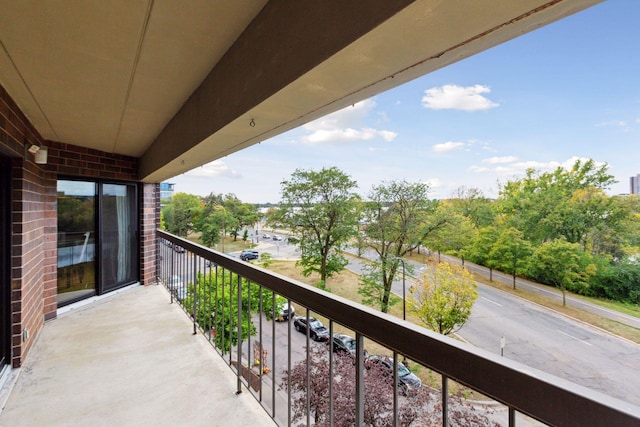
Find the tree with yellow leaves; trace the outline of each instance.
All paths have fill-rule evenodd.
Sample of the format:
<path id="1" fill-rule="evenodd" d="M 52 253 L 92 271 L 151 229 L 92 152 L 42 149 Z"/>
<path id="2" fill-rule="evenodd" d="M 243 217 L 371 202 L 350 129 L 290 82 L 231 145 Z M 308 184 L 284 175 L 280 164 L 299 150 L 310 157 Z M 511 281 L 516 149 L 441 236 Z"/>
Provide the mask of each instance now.
<path id="1" fill-rule="evenodd" d="M 425 270 L 421 283 L 410 289 L 409 306 L 410 312 L 414 314 L 429 328 L 444 335 L 447 335 L 460 329 L 466 322 L 470 316 L 472 307 L 478 297 L 477 286 L 471 273 L 462 266 L 446 263 L 438 263 L 436 268 Z"/>

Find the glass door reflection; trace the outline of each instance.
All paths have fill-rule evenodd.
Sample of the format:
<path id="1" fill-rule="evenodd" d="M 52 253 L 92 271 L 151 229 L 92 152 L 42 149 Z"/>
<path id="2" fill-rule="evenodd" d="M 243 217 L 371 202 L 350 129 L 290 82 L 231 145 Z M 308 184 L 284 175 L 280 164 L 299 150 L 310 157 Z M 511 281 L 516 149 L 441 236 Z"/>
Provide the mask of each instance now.
<path id="1" fill-rule="evenodd" d="M 97 190 L 97 183 L 79 181 L 59 180 L 57 185 L 58 221 L 58 265 L 57 302 L 59 307 L 87 297 L 96 294 L 96 281 L 95 230 L 96 226 L 95 209 Z"/>

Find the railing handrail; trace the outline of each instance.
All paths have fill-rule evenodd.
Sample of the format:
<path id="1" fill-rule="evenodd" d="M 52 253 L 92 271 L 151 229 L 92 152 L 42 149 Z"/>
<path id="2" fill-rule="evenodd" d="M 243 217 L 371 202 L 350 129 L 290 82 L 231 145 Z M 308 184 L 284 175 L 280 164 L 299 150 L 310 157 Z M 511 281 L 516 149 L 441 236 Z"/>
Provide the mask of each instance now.
<path id="1" fill-rule="evenodd" d="M 305 307 L 361 334 L 443 375 L 490 397 L 520 412 L 549 425 L 588 425 L 628 426 L 640 423 L 640 408 L 634 405 L 483 350 L 371 308 L 275 273 L 162 231 L 158 229 L 158 236 L 166 239 L 251 281 L 259 284 Z"/>

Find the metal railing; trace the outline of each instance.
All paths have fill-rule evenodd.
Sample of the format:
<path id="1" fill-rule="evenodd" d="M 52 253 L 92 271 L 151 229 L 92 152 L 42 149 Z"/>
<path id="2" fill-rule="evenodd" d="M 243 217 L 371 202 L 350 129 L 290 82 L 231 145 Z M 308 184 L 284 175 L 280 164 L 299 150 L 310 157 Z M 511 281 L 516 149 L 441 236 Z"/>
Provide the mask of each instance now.
<path id="1" fill-rule="evenodd" d="M 170 290 L 172 301 L 178 301 L 193 321 L 193 333 L 202 332 L 237 375 L 237 393 L 248 389 L 279 425 L 306 424 L 345 425 L 345 417 L 354 417 L 347 424 L 364 425 L 370 423 L 371 397 L 368 393 L 369 365 L 365 346 L 371 346 L 392 356 L 391 409 L 385 414 L 393 425 L 408 425 L 406 410 L 422 404 L 437 423 L 445 426 L 464 423 L 471 412 L 482 423 L 514 426 L 518 417 L 526 416 L 546 425 L 561 426 L 621 426 L 640 425 L 640 409 L 636 406 L 474 347 L 373 309 L 274 273 L 158 230 L 158 280 Z M 328 346 L 314 341 L 309 327 L 304 335 L 295 332 L 291 314 L 282 311 L 292 305 L 308 325 L 311 316 L 325 320 L 332 338 L 335 332 L 347 332 L 354 337 L 356 348 L 349 365 L 354 367 L 353 396 L 344 399 L 341 381 L 345 375 L 341 368 L 338 349 L 331 338 Z M 424 400 L 402 394 L 402 380 L 398 376 L 399 354 L 426 372 L 441 376 L 441 381 L 423 385 L 424 393 L 435 394 L 439 402 Z M 315 391 L 319 366 L 326 366 L 328 389 L 323 402 Z M 451 393 L 454 387 L 459 390 L 470 390 L 483 396 L 481 401 L 470 402 L 466 393 Z M 353 401 L 352 411 L 345 415 L 343 405 L 345 400 Z M 421 426 L 426 412 L 419 412 Z M 302 368 L 302 383 L 297 376 Z"/>

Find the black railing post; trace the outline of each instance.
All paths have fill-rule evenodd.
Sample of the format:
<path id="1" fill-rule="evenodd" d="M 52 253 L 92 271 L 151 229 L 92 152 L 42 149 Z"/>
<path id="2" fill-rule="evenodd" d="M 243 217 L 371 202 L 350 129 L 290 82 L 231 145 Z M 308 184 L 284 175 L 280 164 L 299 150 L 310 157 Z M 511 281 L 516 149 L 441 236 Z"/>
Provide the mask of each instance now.
<path id="1" fill-rule="evenodd" d="M 237 289 L 237 344 L 238 342 L 237 351 L 237 362 L 238 368 L 237 387 L 236 394 L 240 394 L 242 391 L 241 387 L 242 383 L 242 371 L 243 367 L 242 362 L 242 299 L 242 289 L 241 284 L 242 278 L 238 273 L 237 278 L 238 278 Z"/>
<path id="2" fill-rule="evenodd" d="M 334 426 L 333 408 L 334 410 L 333 384 L 334 374 L 333 376 L 334 356 L 333 329 L 333 322 L 331 319 L 329 322 L 329 423 L 330 427 Z"/>
<path id="3" fill-rule="evenodd" d="M 362 334 L 356 331 L 356 385 L 356 426 L 363 426 L 364 422 L 364 345 L 364 339 Z"/>
<path id="4" fill-rule="evenodd" d="M 192 307 L 193 329 L 193 335 L 197 335 L 197 320 L 196 316 L 197 298 L 198 294 L 197 293 L 197 257 L 191 252 L 185 252 L 185 257 L 189 254 L 193 255 L 192 256 L 193 276 L 193 296 Z M 187 289 L 185 289 L 185 298 L 188 294 L 188 281 L 187 283 Z"/>
<path id="5" fill-rule="evenodd" d="M 449 423 L 448 422 L 448 377 L 443 374 L 441 375 L 442 381 L 442 424 L 444 427 L 448 427 Z"/>

